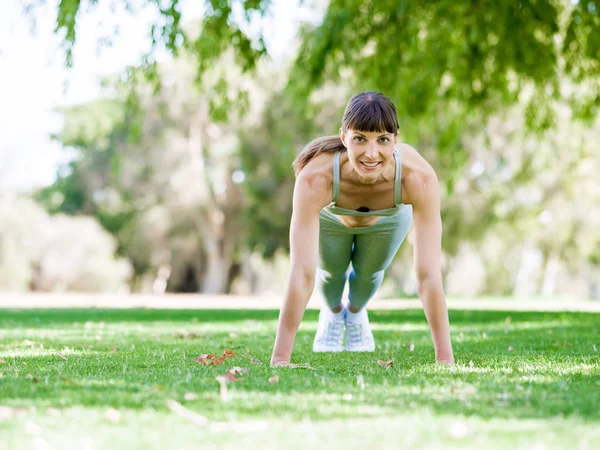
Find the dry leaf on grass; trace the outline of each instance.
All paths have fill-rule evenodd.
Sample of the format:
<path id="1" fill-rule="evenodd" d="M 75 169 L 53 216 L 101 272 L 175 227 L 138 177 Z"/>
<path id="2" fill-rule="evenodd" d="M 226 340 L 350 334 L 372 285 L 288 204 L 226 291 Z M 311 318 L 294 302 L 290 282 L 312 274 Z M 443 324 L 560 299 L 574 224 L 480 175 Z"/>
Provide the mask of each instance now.
<path id="1" fill-rule="evenodd" d="M 114 424 L 118 423 L 120 420 L 120 412 L 114 408 L 110 408 L 105 411 L 105 418 Z"/>
<path id="2" fill-rule="evenodd" d="M 4 364 L 5 362 L 5 360 L 1 358 L 0 359 L 0 364 Z"/>
<path id="3" fill-rule="evenodd" d="M 225 349 L 220 357 L 216 354 L 202 354 L 198 357 L 191 360 L 207 365 L 221 365 L 227 358 L 236 354 L 233 351 Z"/>
<path id="4" fill-rule="evenodd" d="M 508 349 L 508 351 L 512 351 L 515 349 L 511 346 L 509 346 Z"/>
<path id="5" fill-rule="evenodd" d="M 382 366 L 385 367 L 392 367 L 393 365 L 393 360 L 386 361 L 378 360 L 377 363 Z"/>
<path id="6" fill-rule="evenodd" d="M 218 376 L 215 378 L 219 381 L 223 380 L 231 382 L 235 382 L 240 381 L 243 379 L 241 378 L 236 378 L 236 376 L 230 372 L 229 371 L 224 374 Z"/>
<path id="7" fill-rule="evenodd" d="M 279 377 L 278 375 L 274 375 L 274 376 L 268 379 L 269 383 L 274 384 L 279 382 Z"/>
<path id="8" fill-rule="evenodd" d="M 213 358 L 217 357 L 217 355 L 215 354 L 202 354 L 197 357 L 198 358 L 193 358 L 192 361 L 195 361 L 202 364 L 206 364 L 208 365 Z"/>
<path id="9" fill-rule="evenodd" d="M 37 344 L 33 341 L 27 340 L 29 339 L 24 339 L 21 344 L 24 345 L 26 345 L 33 346 Z"/>
<path id="10" fill-rule="evenodd" d="M 117 347 L 115 346 L 114 345 L 111 349 L 112 354 L 113 353 L 116 352 Z"/>
<path id="11" fill-rule="evenodd" d="M 229 372 L 234 375 L 240 375 L 249 374 L 250 372 L 250 370 L 246 368 L 234 367 L 230 369 Z"/>

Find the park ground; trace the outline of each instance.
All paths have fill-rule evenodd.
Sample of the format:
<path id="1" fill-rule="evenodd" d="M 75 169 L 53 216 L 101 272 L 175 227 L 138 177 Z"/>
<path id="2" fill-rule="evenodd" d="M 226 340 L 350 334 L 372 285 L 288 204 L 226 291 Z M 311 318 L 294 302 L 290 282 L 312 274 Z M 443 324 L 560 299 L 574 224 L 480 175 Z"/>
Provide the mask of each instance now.
<path id="1" fill-rule="evenodd" d="M 104 449 L 122 447 L 130 449 L 231 448 L 242 449 L 299 448 L 411 448 L 595 449 L 600 441 L 600 317 L 598 304 L 583 302 L 449 301 L 456 366 L 448 367 L 436 365 L 427 323 L 419 304 L 409 300 L 374 303 L 370 318 L 377 342 L 375 353 L 314 354 L 310 351 L 318 316 L 316 308 L 308 308 L 298 334 L 293 358 L 296 368 L 270 368 L 269 363 L 278 315 L 277 304 L 268 300 L 220 299 L 218 304 L 203 297 L 152 298 L 130 297 L 123 298 L 62 296 L 4 296 L 0 301 L 0 440 L 3 449 Z"/>

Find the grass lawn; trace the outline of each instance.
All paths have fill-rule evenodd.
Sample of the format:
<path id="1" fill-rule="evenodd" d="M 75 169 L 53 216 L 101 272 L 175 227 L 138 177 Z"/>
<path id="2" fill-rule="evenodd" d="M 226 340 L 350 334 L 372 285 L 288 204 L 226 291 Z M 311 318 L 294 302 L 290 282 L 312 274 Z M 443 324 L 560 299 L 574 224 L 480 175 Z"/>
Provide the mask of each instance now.
<path id="1" fill-rule="evenodd" d="M 233 448 L 240 449 L 387 448 L 423 448 L 600 449 L 600 315 L 591 313 L 543 312 L 450 311 L 456 367 L 436 366 L 426 321 L 422 310 L 370 311 L 377 346 L 376 353 L 313 354 L 311 350 L 318 311 L 307 311 L 299 332 L 292 362 L 309 364 L 313 368 L 270 368 L 268 364 L 274 339 L 278 312 L 273 310 L 112 310 L 90 309 L 0 310 L 0 449 L 94 449 Z M 202 354 L 223 354 L 225 348 L 234 352 L 219 365 L 205 365 L 193 360 Z M 233 375 L 241 381 L 219 382 L 216 378 L 236 367 L 250 371 Z M 394 361 L 391 367 L 380 366 L 377 361 Z"/>

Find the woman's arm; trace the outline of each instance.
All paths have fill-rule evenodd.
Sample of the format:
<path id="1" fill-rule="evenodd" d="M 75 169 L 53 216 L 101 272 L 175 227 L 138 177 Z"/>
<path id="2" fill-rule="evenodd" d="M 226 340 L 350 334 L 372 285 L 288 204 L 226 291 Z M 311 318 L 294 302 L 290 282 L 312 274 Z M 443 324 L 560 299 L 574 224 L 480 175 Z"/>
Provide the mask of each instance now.
<path id="1" fill-rule="evenodd" d="M 442 226 L 440 211 L 440 189 L 435 172 L 431 169 L 431 173 L 421 178 L 416 188 L 418 193 L 413 203 L 414 253 L 414 264 L 416 273 L 418 290 L 431 331 L 434 344 L 436 359 L 439 363 L 453 364 L 454 360 L 451 342 L 448 313 L 442 284 L 441 263 L 441 248 Z"/>
<path id="2" fill-rule="evenodd" d="M 270 365 L 280 365 L 289 363 L 296 334 L 308 302 L 314 289 L 316 268 L 318 259 L 319 222 L 319 214 L 322 207 L 326 205 L 325 196 L 327 189 L 327 180 L 319 176 L 305 175 L 301 172 L 296 181 L 293 197 L 293 209 L 290 230 L 290 251 L 291 265 L 287 290 L 283 305 L 279 315 L 278 328 Z"/>

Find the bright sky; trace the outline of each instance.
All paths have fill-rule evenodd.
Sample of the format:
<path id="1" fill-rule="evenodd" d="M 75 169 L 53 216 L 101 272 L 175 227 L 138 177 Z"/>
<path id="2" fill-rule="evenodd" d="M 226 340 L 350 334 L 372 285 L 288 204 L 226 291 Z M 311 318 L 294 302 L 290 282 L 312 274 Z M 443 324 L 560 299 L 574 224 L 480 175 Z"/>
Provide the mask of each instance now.
<path id="1" fill-rule="evenodd" d="M 99 81 L 104 75 L 121 71 L 125 66 L 135 64 L 149 45 L 148 35 L 153 14 L 153 8 L 142 9 L 133 17 L 118 7 L 114 13 L 109 9 L 112 2 L 102 1 L 89 12 L 85 12 L 78 17 L 77 43 L 74 50 L 74 66 L 71 70 L 64 67 L 64 54 L 60 48 L 60 39 L 52 33 L 59 0 L 46 0 L 46 4 L 35 11 L 36 27 L 32 32 L 30 18 L 22 16 L 22 0 L 5 0 L 0 17 L 0 190 L 28 191 L 35 187 L 51 184 L 55 178 L 57 165 L 69 160 L 69 153 L 50 139 L 50 134 L 60 131 L 62 117 L 54 111 L 56 107 L 90 101 L 99 95 Z M 273 17 L 266 39 L 274 58 L 286 56 L 301 20 L 315 18 L 308 11 L 299 9 L 296 0 L 274 0 Z M 203 2 L 196 0 L 181 0 L 180 5 L 185 21 L 201 16 Z M 108 34 L 116 24 L 120 30 L 118 45 L 97 51 L 97 39 Z M 150 2 L 138 0 L 138 5 Z"/>

